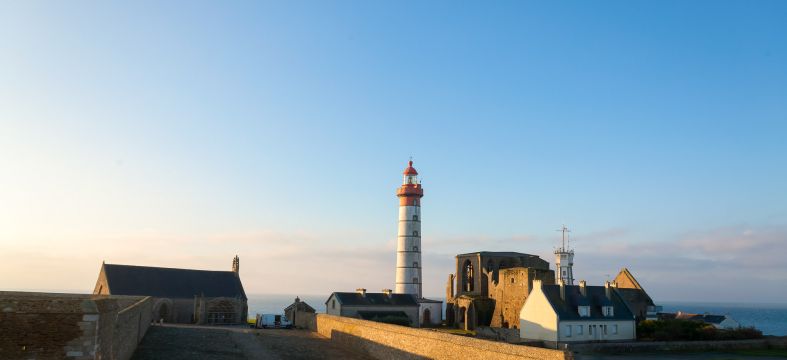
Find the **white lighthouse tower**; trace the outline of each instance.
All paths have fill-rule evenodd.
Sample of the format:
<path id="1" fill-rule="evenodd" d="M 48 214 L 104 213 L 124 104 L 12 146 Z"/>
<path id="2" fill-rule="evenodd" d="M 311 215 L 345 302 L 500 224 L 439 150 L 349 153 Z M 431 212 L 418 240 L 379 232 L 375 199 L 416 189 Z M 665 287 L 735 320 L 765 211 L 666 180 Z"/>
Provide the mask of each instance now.
<path id="1" fill-rule="evenodd" d="M 418 299 L 422 299 L 421 248 L 421 221 L 420 200 L 423 196 L 423 192 L 416 169 L 412 167 L 413 163 L 411 159 L 403 173 L 403 185 L 397 189 L 397 195 L 399 199 L 399 220 L 398 231 L 396 276 L 395 293 L 404 294 L 412 294 Z"/>
<path id="2" fill-rule="evenodd" d="M 573 264 L 574 250 L 569 248 L 568 239 L 568 234 L 570 231 L 564 224 L 561 230 L 556 230 L 562 232 L 562 244 L 560 248 L 556 249 L 554 253 L 556 256 L 556 271 L 555 275 L 556 279 L 556 283 L 560 283 L 561 279 L 565 285 L 573 285 L 574 278 L 573 275 Z"/>

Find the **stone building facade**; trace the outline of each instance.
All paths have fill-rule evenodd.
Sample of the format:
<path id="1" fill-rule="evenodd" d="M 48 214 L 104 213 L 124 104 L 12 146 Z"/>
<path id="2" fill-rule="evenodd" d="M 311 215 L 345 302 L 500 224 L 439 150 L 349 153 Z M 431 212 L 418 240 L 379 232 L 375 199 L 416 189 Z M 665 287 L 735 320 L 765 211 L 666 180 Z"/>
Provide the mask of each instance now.
<path id="1" fill-rule="evenodd" d="M 245 324 L 248 314 L 247 298 L 239 276 L 239 260 L 237 256 L 233 259 L 232 271 L 212 271 L 111 264 L 103 264 L 93 293 L 104 295 L 121 295 L 150 296 L 152 300 L 152 318 L 156 321 L 162 321 L 171 323 L 222 324 Z"/>
<path id="2" fill-rule="evenodd" d="M 513 252 L 477 252 L 456 255 L 456 273 L 449 276 L 446 292 L 446 324 L 470 330 L 478 326 L 516 328 L 519 323 L 519 312 L 532 288 L 532 280 L 540 280 L 547 284 L 554 284 L 554 271 L 549 269 L 549 263 L 535 255 Z"/>
<path id="3" fill-rule="evenodd" d="M 362 288 L 352 292 L 333 292 L 326 301 L 326 313 L 331 315 L 358 318 L 368 320 L 386 322 L 393 322 L 402 325 L 406 324 L 412 327 L 419 327 L 419 304 L 414 294 L 397 294 L 388 289 L 381 293 L 369 293 Z"/>

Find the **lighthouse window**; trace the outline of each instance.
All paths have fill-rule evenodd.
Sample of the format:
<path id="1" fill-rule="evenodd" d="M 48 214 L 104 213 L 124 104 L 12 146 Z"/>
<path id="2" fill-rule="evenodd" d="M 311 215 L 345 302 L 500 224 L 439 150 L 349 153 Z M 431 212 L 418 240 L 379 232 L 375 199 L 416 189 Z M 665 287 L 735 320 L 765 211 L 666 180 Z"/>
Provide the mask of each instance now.
<path id="1" fill-rule="evenodd" d="M 413 206 L 417 206 L 417 200 L 413 200 L 412 204 Z"/>
<path id="2" fill-rule="evenodd" d="M 418 262 L 413 262 L 413 267 L 417 267 L 416 268 L 418 267 Z"/>
<path id="3" fill-rule="evenodd" d="M 413 277 L 412 280 L 413 283 L 418 283 L 418 279 L 417 277 Z"/>
<path id="4" fill-rule="evenodd" d="M 413 231 L 413 236 L 419 236 L 419 235 L 418 231 Z"/>
<path id="5" fill-rule="evenodd" d="M 418 250 L 419 252 L 419 248 L 417 246 L 413 246 L 413 251 L 417 252 Z"/>
<path id="6" fill-rule="evenodd" d="M 418 221 L 418 215 L 413 215 L 413 221 Z"/>

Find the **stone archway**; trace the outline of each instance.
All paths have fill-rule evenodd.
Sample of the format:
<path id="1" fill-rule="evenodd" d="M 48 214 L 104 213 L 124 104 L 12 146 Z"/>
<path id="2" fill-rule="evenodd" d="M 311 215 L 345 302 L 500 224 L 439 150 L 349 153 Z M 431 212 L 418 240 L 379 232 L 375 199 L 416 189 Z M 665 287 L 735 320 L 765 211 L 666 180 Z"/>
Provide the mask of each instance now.
<path id="1" fill-rule="evenodd" d="M 159 299 L 154 306 L 153 315 L 153 322 L 173 322 L 174 316 L 174 310 L 172 301 L 169 299 Z"/>

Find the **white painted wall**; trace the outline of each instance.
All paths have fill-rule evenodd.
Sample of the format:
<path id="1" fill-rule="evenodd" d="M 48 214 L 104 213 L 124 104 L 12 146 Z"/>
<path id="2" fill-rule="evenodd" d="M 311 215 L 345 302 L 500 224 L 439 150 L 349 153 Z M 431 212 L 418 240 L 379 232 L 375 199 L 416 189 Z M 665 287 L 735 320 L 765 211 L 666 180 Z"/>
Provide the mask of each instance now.
<path id="1" fill-rule="evenodd" d="M 551 341 L 557 341 L 558 337 L 557 325 L 558 321 L 557 316 L 542 290 L 541 281 L 534 279 L 532 289 L 520 311 L 520 337 L 524 339 Z"/>
<path id="2" fill-rule="evenodd" d="M 422 298 L 421 287 L 422 282 L 421 243 L 421 229 L 420 206 L 400 206 L 399 211 L 399 219 L 397 249 L 396 282 L 394 292 L 404 294 L 413 294 L 418 298 Z M 413 218 L 417 215 L 417 219 Z"/>
<path id="3" fill-rule="evenodd" d="M 341 315 L 341 305 L 338 300 L 337 300 L 335 295 L 331 295 L 328 300 L 326 304 L 326 313 L 330 315 L 334 315 L 339 316 Z"/>
<path id="4" fill-rule="evenodd" d="M 423 326 L 424 312 L 425 309 L 429 309 L 430 313 L 430 321 L 431 325 L 440 325 L 442 322 L 442 303 L 419 303 L 419 318 Z"/>
<path id="5" fill-rule="evenodd" d="M 560 321 L 558 326 L 559 332 L 559 342 L 592 341 L 609 341 L 632 340 L 636 338 L 635 331 L 635 320 L 597 320 L 582 320 Z M 614 327 L 617 326 L 617 334 L 615 334 Z M 606 325 L 606 332 L 603 330 Z M 569 326 L 572 330 L 567 330 Z"/>

